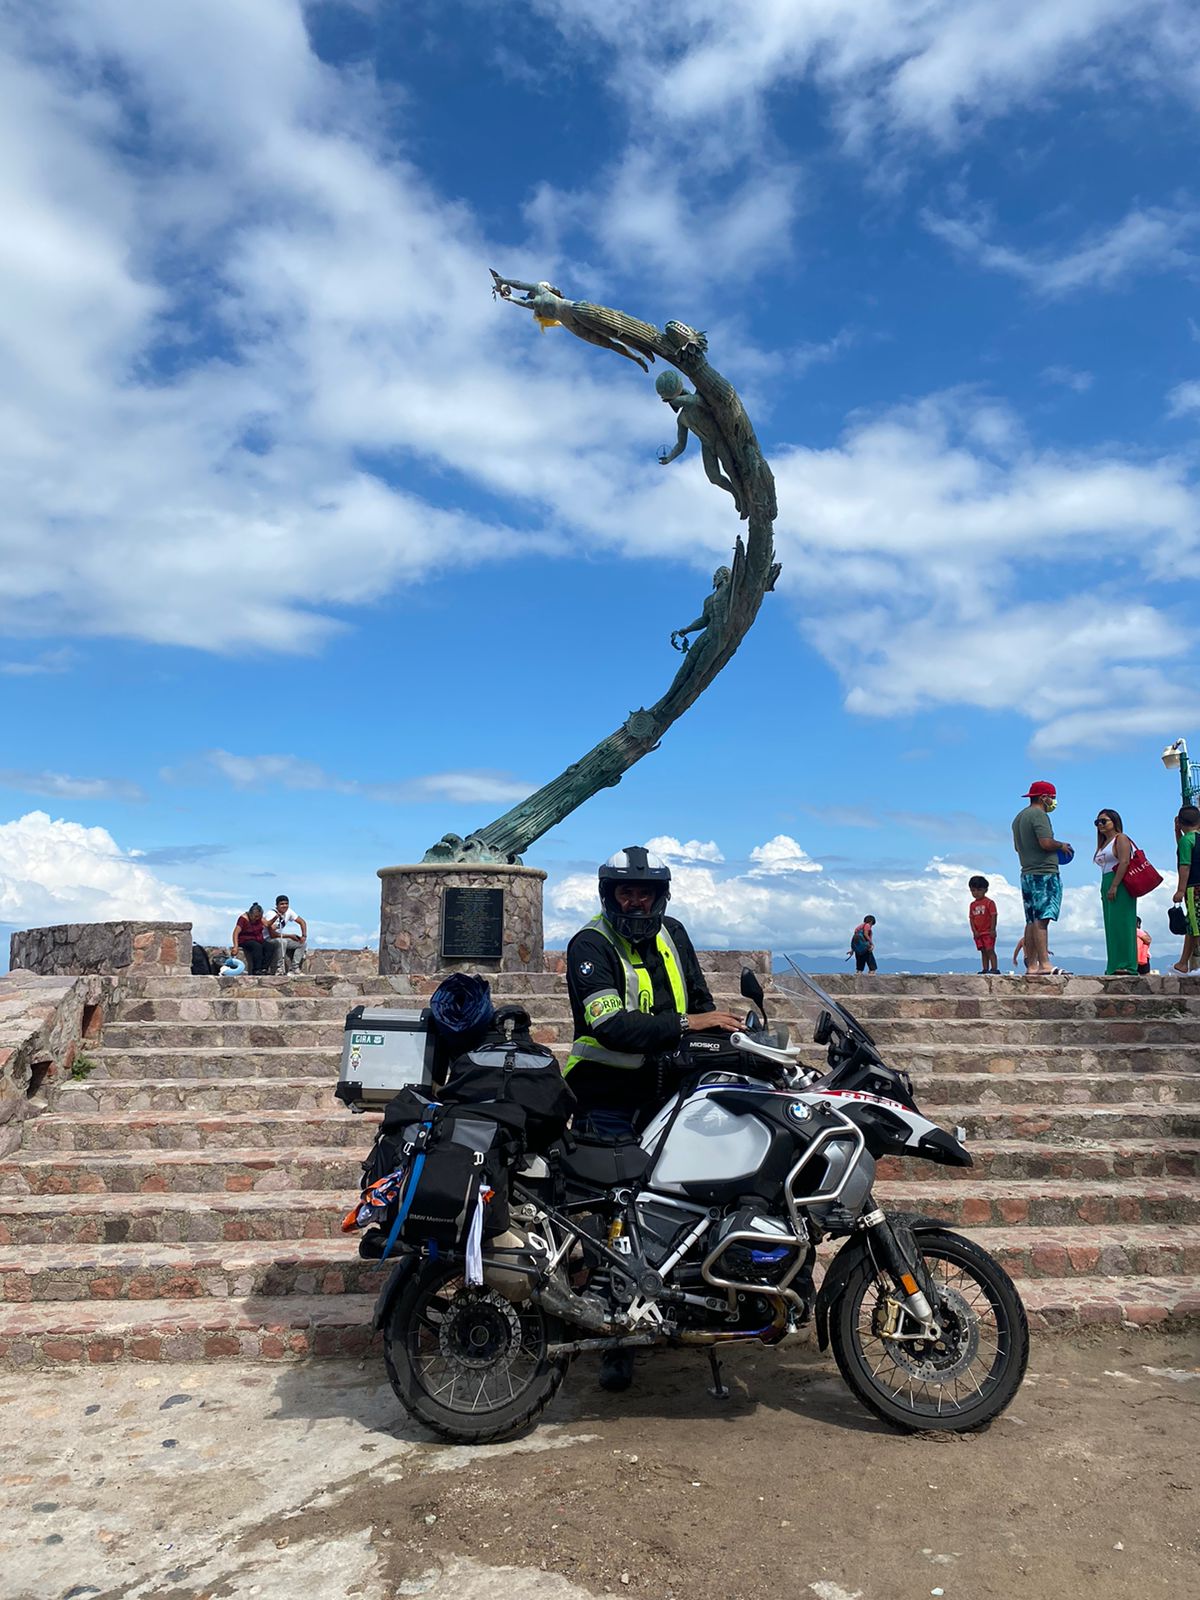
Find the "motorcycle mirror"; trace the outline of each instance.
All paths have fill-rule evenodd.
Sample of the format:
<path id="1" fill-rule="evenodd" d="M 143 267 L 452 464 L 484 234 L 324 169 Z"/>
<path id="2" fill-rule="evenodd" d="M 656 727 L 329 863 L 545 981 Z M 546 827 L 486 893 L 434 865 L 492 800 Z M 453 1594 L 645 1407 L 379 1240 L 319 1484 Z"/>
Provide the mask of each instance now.
<path id="1" fill-rule="evenodd" d="M 740 982 L 740 994 L 761 1007 L 764 996 L 761 984 L 756 973 L 749 966 L 745 966 L 741 969 Z"/>

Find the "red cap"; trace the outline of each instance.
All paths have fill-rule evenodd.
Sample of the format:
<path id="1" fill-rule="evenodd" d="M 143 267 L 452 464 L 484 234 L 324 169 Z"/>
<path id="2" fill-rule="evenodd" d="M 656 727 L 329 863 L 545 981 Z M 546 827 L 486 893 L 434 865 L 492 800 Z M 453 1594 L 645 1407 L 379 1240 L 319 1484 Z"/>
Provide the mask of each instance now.
<path id="1" fill-rule="evenodd" d="M 1035 781 L 1023 797 L 1033 799 L 1047 797 L 1056 797 L 1056 788 L 1052 783 L 1044 781 Z"/>

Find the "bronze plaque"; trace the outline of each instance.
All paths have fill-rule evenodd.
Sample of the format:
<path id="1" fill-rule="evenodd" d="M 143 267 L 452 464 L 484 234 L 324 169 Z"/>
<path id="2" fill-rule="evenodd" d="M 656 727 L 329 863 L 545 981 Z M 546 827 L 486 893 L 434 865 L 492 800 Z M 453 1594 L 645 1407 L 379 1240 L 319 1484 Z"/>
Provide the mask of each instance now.
<path id="1" fill-rule="evenodd" d="M 503 953 L 503 888 L 468 888 L 448 887 L 443 892 L 441 928 L 441 958 L 446 959 L 500 960 Z"/>

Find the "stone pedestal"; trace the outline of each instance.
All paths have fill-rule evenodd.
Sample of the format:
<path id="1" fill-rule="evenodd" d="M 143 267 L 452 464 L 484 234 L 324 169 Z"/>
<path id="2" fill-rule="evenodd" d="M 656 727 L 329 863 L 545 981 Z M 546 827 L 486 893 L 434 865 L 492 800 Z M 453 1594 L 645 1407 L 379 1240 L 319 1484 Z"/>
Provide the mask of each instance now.
<path id="1" fill-rule="evenodd" d="M 379 973 L 436 975 L 456 970 L 522 972 L 544 971 L 543 915 L 542 902 L 545 871 L 522 866 L 454 865 L 433 863 L 386 867 L 378 870 L 381 886 Z M 502 890 L 503 904 L 498 955 L 451 957 L 442 956 L 443 904 L 446 890 Z"/>

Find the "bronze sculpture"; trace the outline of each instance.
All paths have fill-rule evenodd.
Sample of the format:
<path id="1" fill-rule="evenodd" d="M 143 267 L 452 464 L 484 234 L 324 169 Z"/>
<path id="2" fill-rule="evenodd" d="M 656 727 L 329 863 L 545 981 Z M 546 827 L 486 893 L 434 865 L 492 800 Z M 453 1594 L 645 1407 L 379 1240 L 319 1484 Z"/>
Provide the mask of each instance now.
<path id="1" fill-rule="evenodd" d="M 774 480 L 736 389 L 708 363 L 706 335 L 680 322 L 669 321 L 660 329 L 615 309 L 568 298 L 551 285 L 503 278 L 493 270 L 493 294 L 532 313 L 542 328 L 562 326 L 582 340 L 617 353 L 644 368 L 657 357 L 691 380 L 695 393 L 686 390 L 677 373 L 660 373 L 655 389 L 680 417 L 677 449 L 660 457 L 664 465 L 682 454 L 690 431 L 698 436 L 708 479 L 732 495 L 741 518 L 747 522 L 746 538 L 737 537 L 731 565 L 719 568 L 699 618 L 672 634 L 671 643 L 686 655 L 668 688 L 653 706 L 632 711 L 620 727 L 549 783 L 491 823 L 464 838 L 448 833 L 424 855 L 425 862 L 519 864 L 521 852 L 601 788 L 615 786 L 630 766 L 657 747 L 664 733 L 707 687 L 736 652 L 780 570 L 774 559 L 773 524 L 777 514 Z M 700 634 L 690 649 L 688 635 Z"/>

